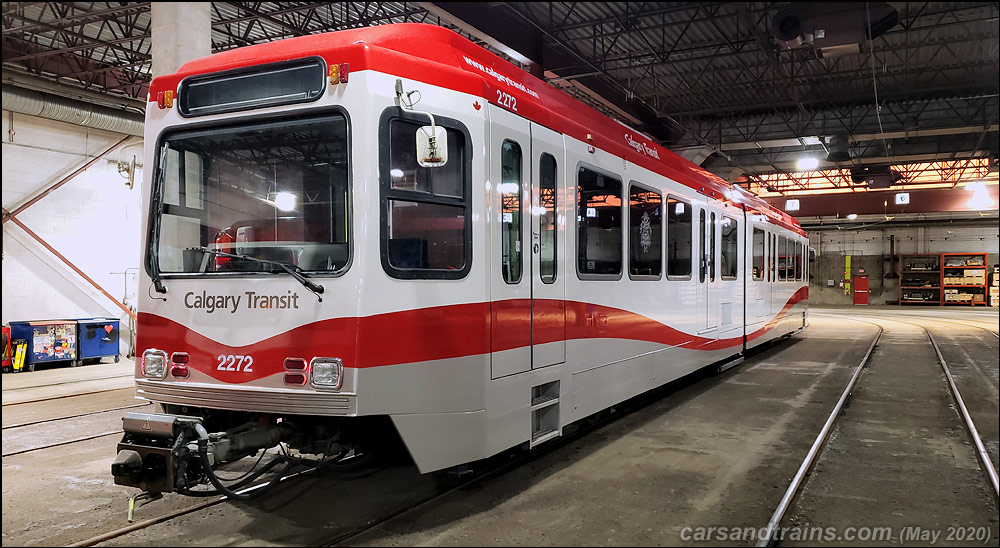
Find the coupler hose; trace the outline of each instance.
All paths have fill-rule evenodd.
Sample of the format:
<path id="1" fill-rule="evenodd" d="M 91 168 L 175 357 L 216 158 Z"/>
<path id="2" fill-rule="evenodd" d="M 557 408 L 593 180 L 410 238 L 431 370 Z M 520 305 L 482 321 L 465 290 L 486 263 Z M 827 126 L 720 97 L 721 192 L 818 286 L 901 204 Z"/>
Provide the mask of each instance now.
<path id="1" fill-rule="evenodd" d="M 264 494 L 278 484 L 287 474 L 293 464 L 292 462 L 287 462 L 277 475 L 264 486 L 249 493 L 241 494 L 224 485 L 216 475 L 212 469 L 208 454 L 208 440 L 205 436 L 198 440 L 198 451 L 203 469 L 210 482 L 219 493 L 236 500 L 250 500 Z M 242 485 L 246 482 L 240 482 Z"/>

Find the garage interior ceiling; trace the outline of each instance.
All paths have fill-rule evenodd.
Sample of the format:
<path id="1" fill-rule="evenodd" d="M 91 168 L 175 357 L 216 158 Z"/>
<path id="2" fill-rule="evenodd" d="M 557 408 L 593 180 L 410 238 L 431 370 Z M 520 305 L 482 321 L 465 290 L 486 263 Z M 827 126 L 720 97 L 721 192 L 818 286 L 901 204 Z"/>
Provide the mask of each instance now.
<path id="1" fill-rule="evenodd" d="M 425 22 L 450 27 L 595 107 L 648 134 L 666 146 L 727 179 L 763 195 L 798 194 L 819 191 L 864 191 L 868 185 L 851 180 L 850 167 L 892 166 L 905 177 L 898 185 L 956 184 L 973 179 L 997 180 L 988 159 L 997 155 L 1000 114 L 1000 2 L 889 2 L 898 14 L 898 23 L 874 39 L 861 41 L 859 53 L 830 56 L 809 45 L 788 49 L 771 33 L 772 21 L 786 3 L 522 2 L 460 3 L 400 2 L 212 2 L 212 48 L 217 51 L 301 35 L 396 22 Z M 2 2 L 3 82 L 134 109 L 144 107 L 151 69 L 150 2 Z M 825 162 L 834 135 L 843 140 L 850 157 L 838 163 Z M 807 155 L 822 160 L 812 173 L 796 173 L 796 162 Z"/>

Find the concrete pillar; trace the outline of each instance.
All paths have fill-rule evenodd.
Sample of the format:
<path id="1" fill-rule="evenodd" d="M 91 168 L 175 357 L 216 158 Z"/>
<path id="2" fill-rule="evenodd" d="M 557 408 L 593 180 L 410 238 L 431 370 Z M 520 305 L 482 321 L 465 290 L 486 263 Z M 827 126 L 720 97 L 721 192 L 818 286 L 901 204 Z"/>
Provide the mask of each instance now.
<path id="1" fill-rule="evenodd" d="M 188 61 L 211 54 L 211 2 L 151 2 L 152 72 L 153 77 L 173 73 L 182 65 Z"/>

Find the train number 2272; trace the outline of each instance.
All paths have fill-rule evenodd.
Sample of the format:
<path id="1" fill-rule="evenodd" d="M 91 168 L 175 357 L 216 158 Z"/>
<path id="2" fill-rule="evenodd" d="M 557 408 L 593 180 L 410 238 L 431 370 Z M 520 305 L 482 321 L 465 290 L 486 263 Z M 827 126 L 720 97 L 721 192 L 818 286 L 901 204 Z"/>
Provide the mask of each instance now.
<path id="1" fill-rule="evenodd" d="M 217 358 L 219 362 L 216 370 L 225 371 L 232 371 L 248 373 L 252 373 L 253 358 L 249 355 L 220 354 Z"/>
<path id="2" fill-rule="evenodd" d="M 496 89 L 497 97 L 497 103 L 501 106 L 503 106 L 517 113 L 517 103 L 516 98 L 506 93 Z"/>

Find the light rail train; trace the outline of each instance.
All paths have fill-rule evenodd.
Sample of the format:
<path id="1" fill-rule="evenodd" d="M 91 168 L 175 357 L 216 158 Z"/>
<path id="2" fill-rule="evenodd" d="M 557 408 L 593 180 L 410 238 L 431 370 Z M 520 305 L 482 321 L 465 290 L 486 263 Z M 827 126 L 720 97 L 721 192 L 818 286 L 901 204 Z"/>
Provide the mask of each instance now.
<path id="1" fill-rule="evenodd" d="M 514 446 L 533 447 L 560 436 L 565 426 L 705 367 L 736 363 L 748 349 L 801 329 L 807 321 L 808 237 L 794 219 L 449 30 L 431 25 L 398 24 L 300 37 L 227 51 L 187 63 L 177 73 L 153 79 L 147 108 L 143 218 L 146 233 L 137 334 L 136 397 L 161 404 L 163 413 L 126 415 L 124 436 L 112 470 L 117 483 L 153 492 L 188 491 L 205 481 L 226 492 L 211 469 L 283 442 L 300 453 L 339 459 L 368 452 L 384 438 L 398 436 L 422 473 L 487 458 Z"/>

